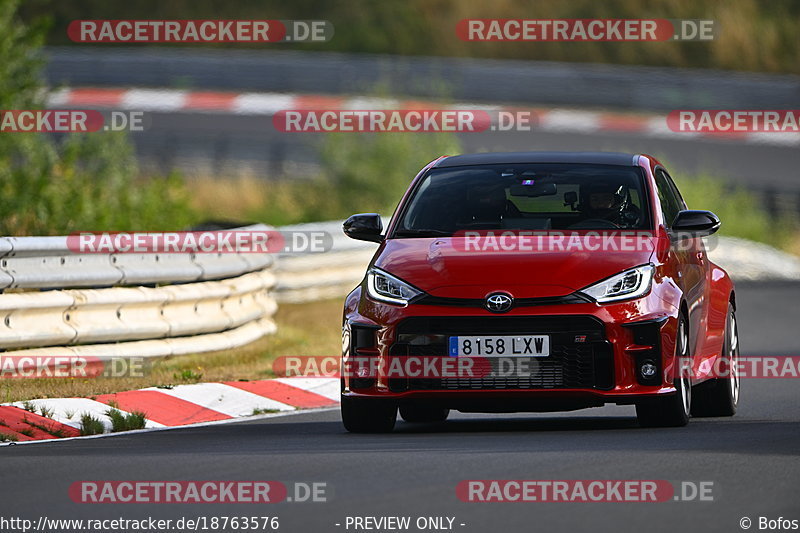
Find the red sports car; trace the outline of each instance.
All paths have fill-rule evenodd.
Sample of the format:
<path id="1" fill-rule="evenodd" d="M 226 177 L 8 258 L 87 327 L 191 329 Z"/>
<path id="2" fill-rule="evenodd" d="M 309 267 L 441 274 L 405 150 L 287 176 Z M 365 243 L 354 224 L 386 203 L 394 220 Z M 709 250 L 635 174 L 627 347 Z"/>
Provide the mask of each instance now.
<path id="1" fill-rule="evenodd" d="M 733 282 L 722 268 L 709 261 L 702 238 L 718 230 L 720 219 L 708 211 L 689 210 L 665 168 L 652 156 L 614 153 L 526 152 L 464 155 L 438 158 L 419 171 L 398 206 L 384 234 L 379 214 L 355 214 L 344 223 L 344 233 L 353 238 L 380 243 L 361 284 L 347 296 L 344 308 L 341 413 L 345 428 L 356 433 L 392 431 L 398 412 L 406 422 L 443 422 L 451 409 L 466 412 L 562 411 L 601 406 L 606 403 L 635 404 L 638 421 L 645 426 L 683 426 L 693 416 L 733 416 L 738 404 L 736 301 Z"/>

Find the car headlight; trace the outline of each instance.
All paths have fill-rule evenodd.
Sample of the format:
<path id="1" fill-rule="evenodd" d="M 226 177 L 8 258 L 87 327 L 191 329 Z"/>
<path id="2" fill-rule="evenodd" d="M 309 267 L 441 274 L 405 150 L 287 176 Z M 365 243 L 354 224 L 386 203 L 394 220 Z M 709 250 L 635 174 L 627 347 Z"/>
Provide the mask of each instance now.
<path id="1" fill-rule="evenodd" d="M 369 296 L 376 300 L 405 306 L 413 298 L 421 294 L 420 290 L 403 281 L 396 277 L 376 268 L 373 268 L 368 271 L 367 278 L 367 288 Z"/>
<path id="2" fill-rule="evenodd" d="M 655 269 L 652 264 L 637 267 L 612 276 L 608 278 L 583 289 L 580 292 L 589 296 L 599 303 L 604 303 L 636 298 L 644 295 L 648 293 L 650 289 Z"/>

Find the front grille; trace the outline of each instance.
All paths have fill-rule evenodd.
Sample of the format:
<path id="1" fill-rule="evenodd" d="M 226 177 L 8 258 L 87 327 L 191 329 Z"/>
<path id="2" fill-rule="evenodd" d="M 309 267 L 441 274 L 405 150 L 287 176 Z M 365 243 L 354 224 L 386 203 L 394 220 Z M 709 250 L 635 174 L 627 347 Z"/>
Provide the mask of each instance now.
<path id="1" fill-rule="evenodd" d="M 512 371 L 512 367 L 499 368 L 499 359 L 487 358 L 492 368 L 490 374 L 479 378 L 419 378 L 390 380 L 390 389 L 397 392 L 409 390 L 469 390 L 585 388 L 606 390 L 613 387 L 613 352 L 611 344 L 605 339 L 603 323 L 593 317 L 583 316 L 553 317 L 546 316 L 528 317 L 509 316 L 505 317 L 490 316 L 486 317 L 415 317 L 404 320 L 397 328 L 397 341 L 390 347 L 390 355 L 399 357 L 408 356 L 447 356 L 447 337 L 457 335 L 499 335 L 550 334 L 550 357 L 504 358 L 505 364 L 510 360 L 516 364 L 513 368 L 523 368 L 522 372 Z"/>
<path id="2" fill-rule="evenodd" d="M 575 304 L 591 302 L 592 300 L 578 292 L 563 296 L 549 297 L 523 298 L 513 299 L 512 308 L 551 305 L 560 305 Z M 442 297 L 430 295 L 426 293 L 414 299 L 413 303 L 417 305 L 450 306 L 469 307 L 486 308 L 486 298 L 464 298 Z"/>

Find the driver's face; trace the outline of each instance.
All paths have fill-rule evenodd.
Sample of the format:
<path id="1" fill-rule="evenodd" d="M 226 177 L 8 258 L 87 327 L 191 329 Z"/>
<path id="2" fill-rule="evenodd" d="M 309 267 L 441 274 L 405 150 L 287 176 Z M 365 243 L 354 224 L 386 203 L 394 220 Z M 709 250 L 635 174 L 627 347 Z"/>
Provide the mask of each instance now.
<path id="1" fill-rule="evenodd" d="M 602 209 L 610 209 L 612 206 L 614 201 L 614 197 L 613 193 L 596 192 L 590 194 L 589 200 L 589 204 L 591 208 L 595 210 Z"/>

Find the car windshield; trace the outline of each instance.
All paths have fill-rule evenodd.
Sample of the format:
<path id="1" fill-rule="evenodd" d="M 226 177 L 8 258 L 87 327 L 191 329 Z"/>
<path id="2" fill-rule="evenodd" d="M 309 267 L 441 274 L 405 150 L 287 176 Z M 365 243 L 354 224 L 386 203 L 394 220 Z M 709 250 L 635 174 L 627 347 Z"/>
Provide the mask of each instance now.
<path id="1" fill-rule="evenodd" d="M 643 176 L 637 167 L 583 164 L 499 164 L 432 169 L 419 183 L 408 203 L 394 232 L 393 237 L 444 236 L 467 230 L 580 230 L 650 229 L 650 217 L 643 191 Z"/>

